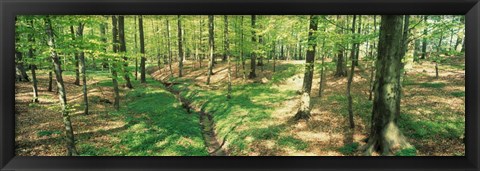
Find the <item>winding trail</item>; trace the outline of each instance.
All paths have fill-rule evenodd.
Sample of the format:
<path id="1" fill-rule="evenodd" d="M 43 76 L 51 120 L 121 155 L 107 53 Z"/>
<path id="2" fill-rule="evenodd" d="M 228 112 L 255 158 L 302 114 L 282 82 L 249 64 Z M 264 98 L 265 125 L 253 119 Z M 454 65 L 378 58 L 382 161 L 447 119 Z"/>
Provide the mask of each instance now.
<path id="1" fill-rule="evenodd" d="M 172 83 L 163 81 L 158 79 L 154 77 L 150 74 L 152 78 L 161 83 L 166 87 L 166 90 L 173 94 L 182 105 L 182 107 L 186 109 L 188 113 L 194 112 L 200 115 L 200 123 L 202 130 L 202 136 L 206 145 L 208 152 L 210 156 L 229 156 L 223 148 L 222 148 L 225 143 L 225 139 L 220 143 L 216 137 L 215 129 L 215 125 L 213 121 L 213 116 L 206 112 L 191 105 L 191 102 L 187 99 L 183 98 L 180 94 L 180 92 L 173 89 L 172 86 L 179 83 Z"/>

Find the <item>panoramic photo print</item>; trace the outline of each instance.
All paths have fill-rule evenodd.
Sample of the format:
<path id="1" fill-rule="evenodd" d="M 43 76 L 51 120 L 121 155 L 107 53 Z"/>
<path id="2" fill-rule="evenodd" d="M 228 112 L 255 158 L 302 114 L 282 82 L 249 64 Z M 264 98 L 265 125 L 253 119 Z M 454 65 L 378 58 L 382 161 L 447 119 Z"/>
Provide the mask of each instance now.
<path id="1" fill-rule="evenodd" d="M 465 156 L 465 16 L 461 15 L 17 15 L 15 21 L 15 152 L 17 156 Z"/>

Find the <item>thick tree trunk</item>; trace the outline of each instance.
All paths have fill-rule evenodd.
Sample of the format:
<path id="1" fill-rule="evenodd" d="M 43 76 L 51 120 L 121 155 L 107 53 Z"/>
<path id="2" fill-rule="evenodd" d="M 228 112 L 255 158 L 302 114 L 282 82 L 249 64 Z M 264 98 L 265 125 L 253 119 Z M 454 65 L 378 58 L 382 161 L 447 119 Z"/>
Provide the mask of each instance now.
<path id="1" fill-rule="evenodd" d="M 256 71 L 255 73 L 256 65 L 256 55 L 255 51 L 257 46 L 256 39 L 256 34 L 255 27 L 256 17 L 257 16 L 253 15 L 251 17 L 252 39 L 252 43 L 254 48 L 252 52 L 251 53 L 250 71 L 249 75 L 249 79 L 252 79 L 256 77 Z"/>
<path id="2" fill-rule="evenodd" d="M 119 101 L 120 97 L 119 96 L 118 77 L 117 71 L 118 69 L 118 64 L 117 66 L 118 60 L 114 58 L 111 60 L 113 60 L 111 64 L 111 70 L 110 68 L 112 75 L 112 82 L 114 90 L 114 107 L 118 112 L 119 108 Z M 113 44 L 113 52 L 116 53 L 117 53 L 119 48 L 118 43 L 119 43 L 118 36 L 118 31 L 117 27 L 118 25 L 118 21 L 117 16 L 112 16 L 112 26 L 113 24 L 112 30 L 113 40 L 112 38 Z"/>
<path id="3" fill-rule="evenodd" d="M 179 77 L 182 77 L 183 63 L 184 58 L 183 45 L 182 40 L 183 42 L 182 35 L 181 18 L 180 14 L 179 16 L 178 14 L 177 18 L 178 42 L 178 55 L 179 61 L 178 65 L 179 71 Z"/>
<path id="4" fill-rule="evenodd" d="M 20 52 L 16 51 L 15 54 L 16 59 L 15 63 L 16 61 L 17 80 L 20 81 L 24 82 L 28 82 L 30 81 L 25 69 L 24 65 L 23 64 L 23 54 Z"/>
<path id="5" fill-rule="evenodd" d="M 66 93 L 62 76 L 62 70 L 60 61 L 55 50 L 55 44 L 51 21 L 48 15 L 45 21 L 46 23 L 46 31 L 48 38 L 48 42 L 47 40 L 48 45 L 51 49 L 50 54 L 52 61 L 54 65 L 56 77 L 57 87 L 59 90 L 59 99 L 61 104 L 63 121 L 65 128 L 66 137 L 67 151 L 67 156 L 74 156 L 78 155 L 75 145 L 75 141 L 72 124 L 70 118 L 67 107 L 67 102 Z"/>
<path id="6" fill-rule="evenodd" d="M 126 55 L 126 48 L 124 22 L 124 16 L 120 15 L 119 17 L 118 15 L 118 33 L 120 45 L 119 53 L 123 53 L 123 64 L 124 80 L 126 81 L 125 86 L 130 89 L 133 89 L 133 85 L 131 83 L 130 78 L 130 74 L 128 70 L 128 59 Z"/>
<path id="7" fill-rule="evenodd" d="M 403 57 L 399 55 L 401 50 L 402 38 L 402 22 L 403 16 L 395 15 L 383 15 L 381 21 L 380 36 L 376 66 L 377 68 L 376 72 L 375 91 L 375 95 L 373 104 L 371 133 L 366 146 L 365 147 L 365 155 L 370 155 L 374 151 L 379 151 L 383 155 L 393 155 L 395 151 L 410 147 L 410 145 L 406 140 L 397 125 L 397 114 L 399 106 L 397 106 L 398 96 L 400 96 L 401 88 L 399 85 L 401 68 L 401 61 Z"/>
<path id="8" fill-rule="evenodd" d="M 209 25 L 209 58 L 210 58 L 208 71 L 208 75 L 206 84 L 209 85 L 210 83 L 210 78 L 213 73 L 214 57 L 213 50 L 214 52 L 214 20 L 213 15 L 209 15 L 208 17 Z"/>
<path id="9" fill-rule="evenodd" d="M 82 88 L 83 93 L 84 105 L 84 114 L 88 114 L 89 109 L 88 98 L 87 86 L 86 75 L 85 54 L 82 49 L 81 52 L 76 54 L 79 54 L 79 61 L 80 71 L 82 79 L 83 89 Z M 80 38 L 78 39 L 83 39 L 83 34 L 84 24 L 80 23 L 78 27 L 77 34 L 77 36 Z"/>
<path id="10" fill-rule="evenodd" d="M 140 50 L 142 57 L 141 55 L 140 66 L 140 77 L 141 83 L 146 83 L 146 76 L 145 65 L 146 61 L 145 52 L 144 33 L 143 24 L 143 17 L 141 14 L 139 17 L 139 26 Z"/>
<path id="11" fill-rule="evenodd" d="M 316 35 L 314 35 L 317 30 L 318 20 L 318 16 L 314 15 L 310 16 L 309 28 L 308 39 L 308 45 L 306 59 L 304 77 L 302 89 L 302 93 L 300 103 L 300 107 L 295 116 L 294 117 L 295 120 L 298 120 L 303 119 L 308 120 L 310 117 L 311 104 L 310 103 L 310 95 L 312 84 L 313 74 L 314 68 L 315 50 L 317 41 L 316 40 Z"/>

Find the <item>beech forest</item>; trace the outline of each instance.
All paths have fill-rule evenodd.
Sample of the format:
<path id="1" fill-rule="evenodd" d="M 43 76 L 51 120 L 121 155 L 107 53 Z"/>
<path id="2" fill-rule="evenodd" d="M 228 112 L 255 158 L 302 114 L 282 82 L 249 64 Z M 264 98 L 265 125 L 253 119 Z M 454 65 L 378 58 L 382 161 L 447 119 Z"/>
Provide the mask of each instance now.
<path id="1" fill-rule="evenodd" d="M 16 156 L 465 156 L 465 17 L 460 15 L 18 15 L 15 20 L 15 66 L 15 142 Z"/>

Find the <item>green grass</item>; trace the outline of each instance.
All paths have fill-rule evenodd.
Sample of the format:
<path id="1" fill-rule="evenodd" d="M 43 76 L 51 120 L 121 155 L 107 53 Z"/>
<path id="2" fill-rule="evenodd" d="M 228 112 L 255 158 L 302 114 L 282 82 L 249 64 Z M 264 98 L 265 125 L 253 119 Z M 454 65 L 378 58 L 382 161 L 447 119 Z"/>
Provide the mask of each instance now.
<path id="1" fill-rule="evenodd" d="M 95 156 L 99 155 L 116 156 L 204 156 L 208 155 L 202 136 L 198 113 L 188 113 L 177 100 L 174 95 L 167 91 L 162 84 L 148 77 L 147 78 L 148 84 L 144 85 L 136 81 L 132 81 L 134 89 L 126 93 L 125 101 L 121 101 L 122 108 L 118 111 L 110 111 L 109 114 L 114 117 L 124 118 L 126 124 L 121 131 L 110 133 L 111 136 L 118 138 L 120 142 L 112 145 L 111 147 L 100 147 L 84 144 L 79 144 L 79 148 L 82 155 L 91 155 Z M 108 86 L 108 84 L 100 84 L 103 86 Z"/>
<path id="2" fill-rule="evenodd" d="M 401 114 L 399 121 L 399 127 L 404 130 L 405 135 L 411 138 L 419 139 L 438 138 L 436 137 L 445 138 L 458 138 L 462 136 L 464 132 L 464 127 L 465 125 L 464 120 L 460 119 L 452 120 L 447 118 L 443 118 L 441 114 L 437 117 L 436 117 L 434 121 L 430 120 L 422 119 L 415 119 L 413 115 L 409 114 Z"/>
<path id="3" fill-rule="evenodd" d="M 450 94 L 455 97 L 465 97 L 465 92 L 463 91 L 458 91 L 456 92 L 451 92 Z"/>
<path id="4" fill-rule="evenodd" d="M 435 83 L 429 82 L 426 82 L 418 84 L 421 86 L 419 87 L 430 88 L 442 88 L 446 86 L 446 84 L 444 83 Z"/>
<path id="5" fill-rule="evenodd" d="M 353 155 L 357 150 L 359 146 L 359 143 L 355 142 L 353 143 L 347 144 L 339 148 L 338 151 L 344 155 Z"/>
<path id="6" fill-rule="evenodd" d="M 305 142 L 299 139 L 295 138 L 291 136 L 285 136 L 287 137 L 282 137 L 277 140 L 278 144 L 279 145 L 283 147 L 289 147 L 298 150 L 304 150 L 308 148 L 308 144 Z"/>
<path id="7" fill-rule="evenodd" d="M 58 130 L 41 130 L 37 132 L 37 136 L 41 137 L 46 136 L 50 136 L 56 134 L 60 135 L 61 133 L 62 135 L 62 132 Z"/>
<path id="8" fill-rule="evenodd" d="M 416 153 L 417 151 L 415 147 L 410 147 L 412 148 L 407 148 L 400 150 L 395 153 L 395 156 L 416 156 Z"/>

